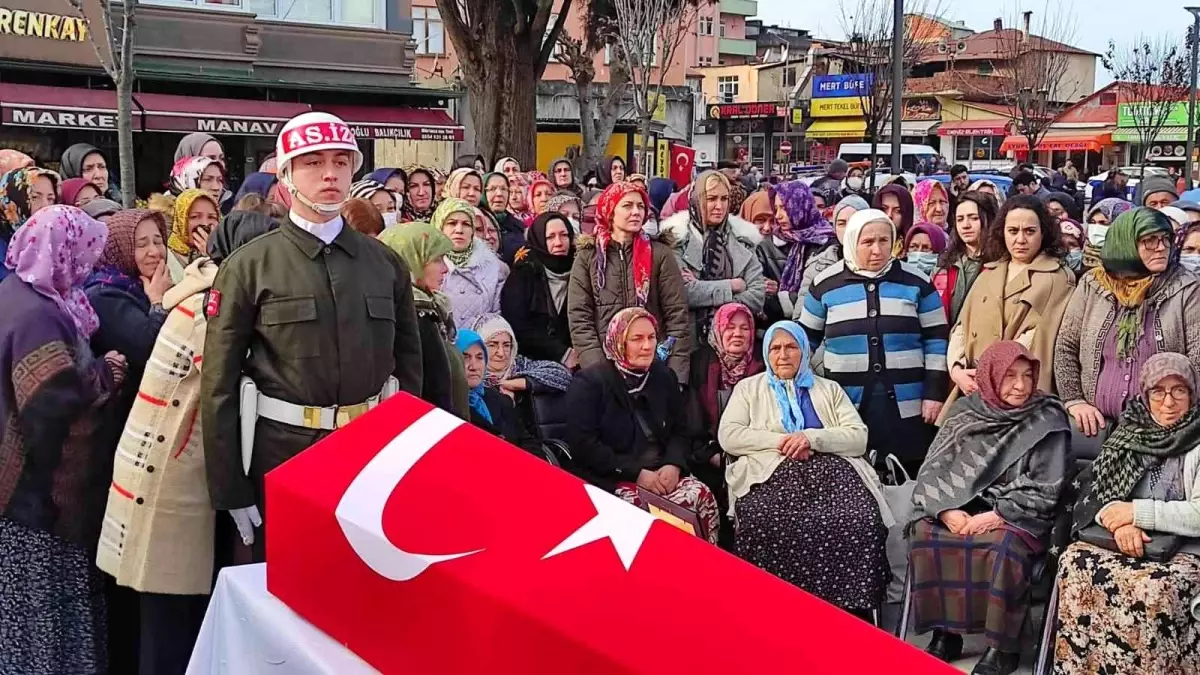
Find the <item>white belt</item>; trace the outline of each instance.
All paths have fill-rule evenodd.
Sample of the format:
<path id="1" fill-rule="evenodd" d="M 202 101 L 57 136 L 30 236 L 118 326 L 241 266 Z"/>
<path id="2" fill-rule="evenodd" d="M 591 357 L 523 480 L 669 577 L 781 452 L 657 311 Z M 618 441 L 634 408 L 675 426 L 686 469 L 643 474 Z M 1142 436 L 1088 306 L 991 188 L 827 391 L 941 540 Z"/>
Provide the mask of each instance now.
<path id="1" fill-rule="evenodd" d="M 258 416 L 289 425 L 310 429 L 331 431 L 344 426 L 358 417 L 377 406 L 381 399 L 380 395 L 373 396 L 361 404 L 323 407 L 304 406 L 273 398 L 259 392 L 257 410 Z"/>

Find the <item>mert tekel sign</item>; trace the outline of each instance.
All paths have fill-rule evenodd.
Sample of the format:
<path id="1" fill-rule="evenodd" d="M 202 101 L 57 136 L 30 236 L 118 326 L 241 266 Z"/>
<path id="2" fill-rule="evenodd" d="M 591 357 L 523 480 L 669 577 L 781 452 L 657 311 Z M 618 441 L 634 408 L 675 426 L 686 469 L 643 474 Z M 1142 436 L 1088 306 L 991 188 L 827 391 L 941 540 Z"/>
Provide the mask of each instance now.
<path id="1" fill-rule="evenodd" d="M 0 0 L 0 58 L 45 63 L 59 63 L 92 67 L 100 67 L 93 40 L 104 46 L 107 41 L 107 31 L 100 17 L 102 13 L 96 0 L 84 0 L 83 6 L 89 11 L 86 18 L 66 0 Z"/>

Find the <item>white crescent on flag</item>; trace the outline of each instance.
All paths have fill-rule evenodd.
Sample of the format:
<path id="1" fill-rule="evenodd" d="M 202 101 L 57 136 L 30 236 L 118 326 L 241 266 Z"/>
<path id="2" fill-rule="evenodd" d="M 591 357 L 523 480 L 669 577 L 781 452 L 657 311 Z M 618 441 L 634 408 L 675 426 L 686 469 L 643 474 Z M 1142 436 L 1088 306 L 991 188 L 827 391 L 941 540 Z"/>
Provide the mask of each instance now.
<path id="1" fill-rule="evenodd" d="M 393 439 L 367 463 L 351 483 L 339 501 L 335 514 L 342 533 L 359 558 L 378 574 L 393 581 L 408 581 L 417 577 L 432 565 L 478 553 L 484 549 L 448 555 L 433 555 L 408 552 L 392 544 L 383 533 L 383 510 L 391 494 L 417 462 L 450 433 L 465 422 L 441 409 L 434 409 L 424 415 Z"/>

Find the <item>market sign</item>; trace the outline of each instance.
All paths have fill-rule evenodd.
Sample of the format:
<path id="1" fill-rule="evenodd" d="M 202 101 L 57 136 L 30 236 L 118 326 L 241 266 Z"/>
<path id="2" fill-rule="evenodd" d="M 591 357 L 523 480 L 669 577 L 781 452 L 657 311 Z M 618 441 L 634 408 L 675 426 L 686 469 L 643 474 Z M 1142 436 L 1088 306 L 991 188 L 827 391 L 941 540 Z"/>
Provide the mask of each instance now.
<path id="1" fill-rule="evenodd" d="M 940 119 L 940 106 L 936 99 L 932 98 L 918 98 L 904 100 L 903 106 L 902 119 L 906 121 L 934 121 Z"/>
<path id="2" fill-rule="evenodd" d="M 1162 110 L 1155 110 L 1159 104 L 1135 103 L 1121 103 L 1118 107 L 1118 127 L 1147 127 L 1158 121 L 1158 116 Z M 1186 127 L 1188 123 L 1188 102 L 1174 102 L 1171 106 L 1163 125 L 1165 127 Z M 1197 105 L 1197 121 L 1200 122 L 1200 105 Z"/>
<path id="3" fill-rule="evenodd" d="M 856 97 L 812 99 L 809 116 L 816 118 L 821 117 L 860 117 L 864 115 L 863 98 Z"/>
<path id="4" fill-rule="evenodd" d="M 356 137 L 361 140 L 413 140 L 436 141 L 464 141 L 464 131 L 462 127 L 412 126 L 388 124 L 355 124 L 350 125 Z"/>
<path id="5" fill-rule="evenodd" d="M 115 111 L 102 111 L 51 109 L 4 105 L 0 119 L 4 125 L 27 126 L 47 128 L 113 130 L 117 129 L 117 116 Z M 136 111 L 132 117 L 138 117 Z"/>
<path id="6" fill-rule="evenodd" d="M 872 75 L 868 74 L 832 75 L 814 76 L 812 87 L 812 99 L 839 98 L 854 96 L 856 97 L 869 94 L 873 80 Z"/>
<path id="7" fill-rule="evenodd" d="M 753 103 L 714 104 L 709 106 L 708 113 L 709 119 L 720 120 L 755 119 L 784 117 L 786 113 L 785 107 L 773 102 L 755 102 Z"/>

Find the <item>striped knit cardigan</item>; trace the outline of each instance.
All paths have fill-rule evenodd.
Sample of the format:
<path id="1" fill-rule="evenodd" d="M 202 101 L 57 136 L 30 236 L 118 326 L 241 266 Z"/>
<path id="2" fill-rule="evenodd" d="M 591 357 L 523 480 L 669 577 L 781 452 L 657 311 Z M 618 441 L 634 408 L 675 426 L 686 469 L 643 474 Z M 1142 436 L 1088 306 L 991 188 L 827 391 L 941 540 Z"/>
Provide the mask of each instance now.
<path id="1" fill-rule="evenodd" d="M 922 400 L 944 401 L 948 392 L 947 350 L 948 328 L 942 303 L 936 290 L 918 270 L 897 260 L 883 276 L 873 279 L 858 275 L 847 269 L 843 259 L 817 275 L 810 292 L 805 298 L 800 319 L 814 349 L 823 342 L 825 376 L 839 383 L 857 407 L 861 407 L 865 391 L 878 382 L 893 391 L 901 418 L 921 416 Z"/>
<path id="2" fill-rule="evenodd" d="M 215 515 L 209 497 L 199 415 L 200 385 L 207 323 L 204 311 L 206 297 L 218 267 L 205 257 L 186 267 L 183 279 L 164 296 L 164 308 L 170 311 L 156 341 L 117 449 L 96 564 L 120 585 L 142 592 L 178 595 L 206 595 L 211 591 L 214 554 Z"/>

